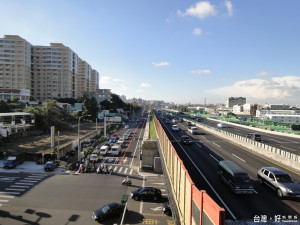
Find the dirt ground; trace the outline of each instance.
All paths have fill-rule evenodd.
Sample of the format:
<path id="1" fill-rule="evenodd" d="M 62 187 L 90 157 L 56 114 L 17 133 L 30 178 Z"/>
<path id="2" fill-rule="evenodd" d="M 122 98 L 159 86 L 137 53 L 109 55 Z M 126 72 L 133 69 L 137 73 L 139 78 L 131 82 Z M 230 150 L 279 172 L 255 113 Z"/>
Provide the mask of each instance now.
<path id="1" fill-rule="evenodd" d="M 11 142 L 7 142 L 3 143 L 0 144 L 0 152 L 4 152 L 19 151 L 21 150 L 30 153 L 48 153 L 52 152 L 53 148 L 51 148 L 50 131 L 49 134 L 34 136 L 19 137 L 11 140 Z M 78 140 L 78 131 L 77 127 L 71 130 L 63 131 L 58 132 L 60 133 L 59 138 L 57 136 L 57 131 L 55 132 L 56 134 L 55 144 L 57 147 L 58 143 L 58 138 L 59 140 L 59 145 Z M 81 124 L 80 127 L 80 134 L 81 136 L 90 132 L 96 128 L 94 124 Z M 102 129 L 102 126 L 98 125 L 98 129 Z"/>

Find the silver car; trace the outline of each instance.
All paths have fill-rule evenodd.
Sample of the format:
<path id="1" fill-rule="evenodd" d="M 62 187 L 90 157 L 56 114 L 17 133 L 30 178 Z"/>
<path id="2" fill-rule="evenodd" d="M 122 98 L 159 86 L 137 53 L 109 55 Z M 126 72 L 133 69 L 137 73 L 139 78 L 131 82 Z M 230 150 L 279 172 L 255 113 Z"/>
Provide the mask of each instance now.
<path id="1" fill-rule="evenodd" d="M 258 171 L 257 176 L 258 179 L 260 184 L 265 184 L 271 188 L 277 191 L 277 195 L 281 198 L 286 197 L 295 197 L 300 198 L 300 185 L 285 172 L 277 168 L 271 167 L 263 167 Z"/>

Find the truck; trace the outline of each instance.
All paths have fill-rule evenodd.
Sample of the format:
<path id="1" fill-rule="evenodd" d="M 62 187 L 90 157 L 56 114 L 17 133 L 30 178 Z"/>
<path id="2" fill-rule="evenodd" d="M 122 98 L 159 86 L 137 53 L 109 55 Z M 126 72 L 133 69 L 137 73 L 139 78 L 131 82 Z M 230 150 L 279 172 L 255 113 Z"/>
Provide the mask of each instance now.
<path id="1" fill-rule="evenodd" d="M 113 145 L 115 146 L 112 146 L 111 151 L 111 155 L 114 156 L 118 156 L 119 155 L 121 146 L 117 145 Z"/>
<path id="2" fill-rule="evenodd" d="M 197 127 L 189 127 L 188 130 L 191 134 L 199 134 L 199 131 Z"/>
<path id="3" fill-rule="evenodd" d="M 23 152 L 16 152 L 18 153 L 14 153 L 9 156 L 8 157 L 3 163 L 4 164 L 4 168 L 17 168 L 15 167 L 19 164 L 22 164 L 25 160 L 25 153 Z"/>

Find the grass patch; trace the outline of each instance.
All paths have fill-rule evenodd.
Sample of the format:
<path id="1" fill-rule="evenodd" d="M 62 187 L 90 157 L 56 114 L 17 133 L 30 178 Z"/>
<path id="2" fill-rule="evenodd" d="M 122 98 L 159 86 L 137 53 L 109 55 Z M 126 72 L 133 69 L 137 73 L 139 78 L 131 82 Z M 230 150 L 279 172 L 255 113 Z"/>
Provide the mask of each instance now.
<path id="1" fill-rule="evenodd" d="M 157 137 L 155 127 L 153 117 L 150 113 L 150 120 L 149 124 L 150 132 L 150 139 L 158 138 Z"/>

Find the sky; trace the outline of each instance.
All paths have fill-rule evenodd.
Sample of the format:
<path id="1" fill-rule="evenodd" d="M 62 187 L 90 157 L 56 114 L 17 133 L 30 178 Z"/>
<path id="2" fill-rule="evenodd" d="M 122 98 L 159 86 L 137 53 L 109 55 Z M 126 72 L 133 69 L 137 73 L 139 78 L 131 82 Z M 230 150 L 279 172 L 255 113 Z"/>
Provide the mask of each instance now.
<path id="1" fill-rule="evenodd" d="M 300 104 L 300 0 L 218 0 L 204 1 L 182 0 L 44 0 L 0 0 L 0 35 L 19 35 L 33 45 L 43 45 L 48 46 L 52 43 L 62 43 L 70 48 L 100 73 L 100 88 L 111 89 L 113 93 L 124 95 L 128 98 L 141 98 L 147 100 L 162 100 L 179 104 L 191 103 L 198 104 L 209 104 L 224 103 L 228 97 L 246 97 L 248 103 L 290 104 L 292 106 Z"/>

